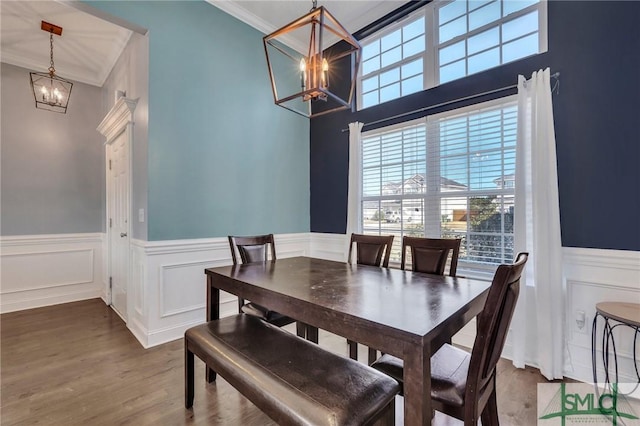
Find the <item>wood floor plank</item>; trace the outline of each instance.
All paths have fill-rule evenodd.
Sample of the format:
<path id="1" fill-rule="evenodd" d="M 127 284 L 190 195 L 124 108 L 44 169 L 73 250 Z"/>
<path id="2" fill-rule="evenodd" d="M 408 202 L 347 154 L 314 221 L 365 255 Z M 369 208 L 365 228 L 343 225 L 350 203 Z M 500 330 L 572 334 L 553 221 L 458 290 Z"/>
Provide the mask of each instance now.
<path id="1" fill-rule="evenodd" d="M 196 358 L 196 377 L 194 406 L 190 411 L 184 408 L 183 339 L 145 350 L 130 333 L 121 319 L 99 299 L 95 299 L 0 315 L 0 422 L 3 426 L 36 424 L 43 425 L 235 425 L 252 426 L 275 425 L 270 419 L 220 377 L 212 385 L 204 381 L 204 365 Z M 536 425 L 536 384 L 545 380 L 536 369 L 515 370 L 506 359 L 499 363 L 498 402 L 502 423 L 511 426 Z M 347 354 L 346 340 L 321 331 L 320 344 L 337 353 Z M 402 421 L 402 399 L 398 397 L 397 420 Z M 366 360 L 366 347 L 359 345 L 360 360 Z M 445 425 L 458 423 L 437 416 Z"/>

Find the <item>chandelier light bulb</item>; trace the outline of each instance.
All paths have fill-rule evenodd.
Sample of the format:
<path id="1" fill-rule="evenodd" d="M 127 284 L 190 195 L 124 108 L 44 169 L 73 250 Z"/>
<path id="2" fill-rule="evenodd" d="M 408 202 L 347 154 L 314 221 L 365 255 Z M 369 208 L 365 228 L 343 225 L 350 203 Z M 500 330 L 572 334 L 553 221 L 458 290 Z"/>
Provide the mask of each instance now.
<path id="1" fill-rule="evenodd" d="M 329 85 L 328 76 L 329 66 L 328 62 L 326 58 L 323 58 L 322 65 L 322 84 L 324 88 L 328 87 Z"/>
<path id="2" fill-rule="evenodd" d="M 305 90 L 306 86 L 306 62 L 304 57 L 300 59 L 299 67 L 300 71 L 300 76 L 301 80 L 300 82 L 302 90 Z"/>

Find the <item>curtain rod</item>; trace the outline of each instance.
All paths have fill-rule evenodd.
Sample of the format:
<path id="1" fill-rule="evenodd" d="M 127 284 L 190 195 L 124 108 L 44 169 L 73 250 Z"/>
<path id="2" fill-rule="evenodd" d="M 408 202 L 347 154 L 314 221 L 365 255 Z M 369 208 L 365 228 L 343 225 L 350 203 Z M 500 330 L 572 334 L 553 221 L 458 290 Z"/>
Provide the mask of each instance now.
<path id="1" fill-rule="evenodd" d="M 464 101 L 507 90 L 517 88 L 517 84 L 507 86 L 500 88 L 452 100 L 429 106 L 403 113 L 390 117 L 377 120 L 363 124 L 363 127 L 381 123 L 393 120 L 418 113 L 444 106 Z M 549 77 L 558 79 L 561 73 L 556 72 Z M 552 90 L 553 92 L 558 87 L 559 81 L 557 81 Z M 350 130 L 347 128 L 345 129 L 341 129 L 341 132 L 346 132 Z"/>

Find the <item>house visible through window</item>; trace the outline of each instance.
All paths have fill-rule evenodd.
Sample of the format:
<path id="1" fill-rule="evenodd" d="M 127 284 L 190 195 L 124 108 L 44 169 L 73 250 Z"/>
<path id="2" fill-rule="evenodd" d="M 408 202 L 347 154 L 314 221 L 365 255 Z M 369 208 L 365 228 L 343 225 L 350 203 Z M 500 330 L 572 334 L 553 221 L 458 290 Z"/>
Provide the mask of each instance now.
<path id="1" fill-rule="evenodd" d="M 489 270 L 497 264 L 513 260 L 513 218 L 517 106 L 515 97 L 509 97 L 393 126 L 362 133 L 362 221 L 363 233 L 377 235 L 396 234 L 391 260 L 399 262 L 402 235 L 462 239 L 460 262 L 461 269 Z"/>
<path id="2" fill-rule="evenodd" d="M 547 25 L 546 0 L 455 0 L 431 2 L 403 20 L 388 27 L 363 41 L 363 60 L 358 81 L 358 108 L 362 109 L 417 92 L 547 50 Z"/>

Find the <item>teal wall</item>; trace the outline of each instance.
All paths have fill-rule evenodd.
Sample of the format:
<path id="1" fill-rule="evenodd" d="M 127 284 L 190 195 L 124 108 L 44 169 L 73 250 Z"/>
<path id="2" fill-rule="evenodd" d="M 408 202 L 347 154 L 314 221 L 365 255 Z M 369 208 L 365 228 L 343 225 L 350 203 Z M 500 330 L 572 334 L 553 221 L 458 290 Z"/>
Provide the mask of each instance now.
<path id="1" fill-rule="evenodd" d="M 148 152 L 148 240 L 160 240 L 217 237 L 233 234 L 284 233 L 308 232 L 310 219 L 309 148 L 309 121 L 273 104 L 262 42 L 263 34 L 204 1 L 90 1 L 90 5 L 149 30 L 149 129 Z"/>

